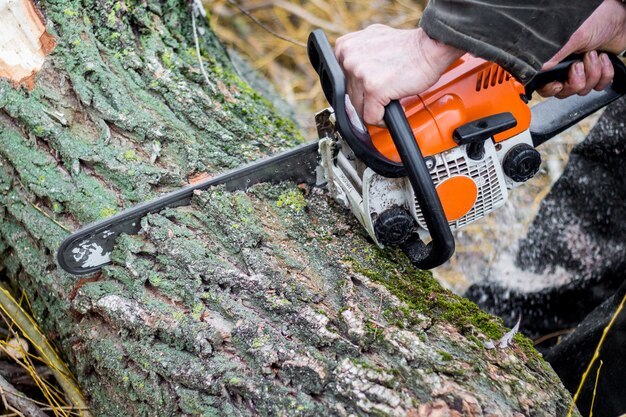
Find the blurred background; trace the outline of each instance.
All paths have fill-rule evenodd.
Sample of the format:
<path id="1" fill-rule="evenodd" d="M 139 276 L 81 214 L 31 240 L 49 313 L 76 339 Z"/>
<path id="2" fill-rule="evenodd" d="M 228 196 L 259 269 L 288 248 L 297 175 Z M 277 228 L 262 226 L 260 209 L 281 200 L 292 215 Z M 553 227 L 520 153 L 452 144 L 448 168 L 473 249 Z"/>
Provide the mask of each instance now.
<path id="1" fill-rule="evenodd" d="M 205 3 L 211 23 L 224 43 L 232 50 L 235 58 L 242 57 L 255 69 L 266 77 L 278 94 L 285 100 L 307 139 L 315 140 L 314 114 L 327 106 L 316 75 L 308 61 L 305 44 L 309 33 L 316 28 L 323 28 L 332 43 L 340 36 L 375 23 L 381 23 L 400 28 L 412 28 L 417 26 L 427 1 L 405 0 L 352 1 L 338 0 L 318 0 L 304 1 L 282 0 L 219 0 Z M 511 279 L 513 286 L 541 286 L 541 282 L 519 282 L 520 276 L 510 269 L 516 249 L 516 241 L 524 235 L 542 200 L 563 170 L 572 147 L 584 138 L 597 119 L 596 114 L 539 148 L 543 159 L 542 169 L 536 177 L 511 192 L 506 206 L 457 232 L 457 252 L 449 262 L 433 271 L 442 284 L 456 293 L 462 294 L 471 284 L 486 281 L 497 276 L 500 282 Z"/>
<path id="2" fill-rule="evenodd" d="M 246 59 L 252 67 L 259 71 L 272 83 L 278 94 L 284 98 L 294 110 L 296 120 L 309 138 L 314 138 L 314 113 L 328 106 L 324 98 L 316 75 L 309 63 L 306 51 L 306 44 L 309 33 L 318 28 L 324 29 L 332 45 L 341 35 L 358 30 L 375 23 L 381 23 L 400 28 L 411 28 L 417 26 L 426 1 L 404 0 L 351 1 L 339 0 L 317 0 L 305 1 L 283 0 L 220 0 L 204 2 L 210 16 L 211 24 L 226 45 Z"/>

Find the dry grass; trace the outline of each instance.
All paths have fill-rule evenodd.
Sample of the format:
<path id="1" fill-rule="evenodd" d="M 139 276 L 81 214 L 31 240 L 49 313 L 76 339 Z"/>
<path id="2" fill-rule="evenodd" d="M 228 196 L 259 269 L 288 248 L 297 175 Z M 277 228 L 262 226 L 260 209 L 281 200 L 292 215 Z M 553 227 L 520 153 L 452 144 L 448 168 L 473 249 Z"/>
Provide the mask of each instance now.
<path id="1" fill-rule="evenodd" d="M 63 417 L 78 416 L 87 417 L 91 416 L 81 392 L 67 365 L 61 358 L 51 343 L 41 331 L 29 313 L 30 308 L 27 297 L 23 294 L 20 300 L 16 300 L 4 284 L 0 284 L 0 332 L 3 336 L 0 340 L 0 399 L 4 408 L 3 416 L 20 416 L 24 415 L 39 416 L 56 416 Z"/>
<path id="2" fill-rule="evenodd" d="M 375 23 L 383 23 L 396 27 L 410 28 L 417 25 L 423 9 L 424 1 L 408 0 L 349 1 L 339 0 L 288 1 L 284 0 L 218 0 L 205 3 L 212 24 L 223 41 L 246 57 L 252 65 L 269 79 L 283 98 L 297 110 L 298 121 L 309 135 L 313 135 L 313 116 L 315 112 L 328 106 L 323 96 L 317 76 L 309 64 L 305 45 L 310 31 L 319 28 L 324 29 L 331 42 L 340 36 Z"/>

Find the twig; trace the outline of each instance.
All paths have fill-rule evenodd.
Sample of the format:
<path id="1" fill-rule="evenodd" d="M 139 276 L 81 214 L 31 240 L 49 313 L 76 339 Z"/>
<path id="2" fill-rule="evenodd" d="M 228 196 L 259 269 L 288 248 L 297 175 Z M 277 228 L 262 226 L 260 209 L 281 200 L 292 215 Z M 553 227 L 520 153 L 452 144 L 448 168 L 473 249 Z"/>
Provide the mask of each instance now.
<path id="1" fill-rule="evenodd" d="M 566 417 L 571 417 L 573 411 L 578 398 L 581 392 L 587 377 L 596 360 L 598 359 L 600 351 L 606 337 L 614 323 L 617 318 L 621 312 L 626 302 L 626 294 L 622 299 L 619 305 L 608 324 L 604 329 L 602 335 L 594 352 L 594 354 L 587 368 L 582 376 L 577 390 L 573 398 Z"/>
<path id="2" fill-rule="evenodd" d="M 51 215 L 47 214 L 44 210 L 39 207 L 31 200 L 27 194 L 27 189 L 24 185 L 19 178 L 15 178 L 18 184 L 21 186 L 23 193 L 18 190 L 16 190 L 32 207 L 53 222 L 58 226 L 67 232 L 71 232 L 70 229 L 54 219 Z"/>
<path id="3" fill-rule="evenodd" d="M 80 415 L 76 413 L 78 412 L 76 411 L 80 411 L 70 406 L 66 407 L 55 407 L 53 408 L 48 405 L 45 407 L 40 407 L 40 410 L 45 411 L 56 411 L 60 410 L 67 411 L 72 415 Z M 14 413 L 6 414 L 2 414 L 2 417 L 20 417 L 24 416 L 21 413 L 17 412 L 12 412 Z"/>
<path id="4" fill-rule="evenodd" d="M 533 341 L 533 345 L 535 346 L 542 343 L 547 340 L 556 337 L 566 334 L 568 334 L 574 331 L 574 328 L 570 328 L 568 329 L 564 329 L 549 333 L 544 335 Z"/>
<path id="5" fill-rule="evenodd" d="M 298 46 L 306 48 L 306 44 L 297 40 L 291 38 L 280 34 L 265 25 L 259 20 L 233 0 L 227 0 L 229 4 L 230 4 L 237 8 L 238 10 L 249 18 L 260 27 L 264 30 L 276 37 L 283 40 L 291 43 Z"/>
<path id="6" fill-rule="evenodd" d="M 16 363 L 20 365 L 31 377 L 36 387 L 38 387 L 48 402 L 48 404 L 41 403 L 36 401 L 31 398 L 32 402 L 38 405 L 49 405 L 57 409 L 62 408 L 61 399 L 65 396 L 54 386 L 49 384 L 46 380 L 41 377 L 32 361 L 34 359 L 42 363 L 46 363 L 45 358 L 37 357 L 24 350 L 20 349 L 22 354 L 21 359 L 14 355 L 14 352 L 9 352 L 6 342 L 0 341 L 0 350 L 8 357 L 12 357 Z M 0 314 L 1 317 L 16 338 L 20 336 L 13 329 L 15 322 L 11 317 L 12 324 L 8 322 L 9 318 L 4 314 Z M 66 413 L 61 410 L 64 417 L 69 417 Z"/>
<path id="7" fill-rule="evenodd" d="M 191 11 L 193 34 L 197 56 L 201 72 L 207 85 L 213 94 L 217 93 L 214 84 L 210 80 L 205 70 L 200 50 L 198 34 L 195 17 L 196 13 L 204 15 L 204 9 L 202 4 L 199 0 L 194 0 L 192 6 Z"/>
<path id="8" fill-rule="evenodd" d="M 593 410 L 596 397 L 597 389 L 598 382 L 601 369 L 603 364 L 603 360 L 600 360 L 600 364 L 597 370 L 593 393 L 592 398 L 592 400 L 590 408 L 589 417 L 593 417 Z"/>
<path id="9" fill-rule="evenodd" d="M 46 417 L 48 416 L 33 403 L 32 400 L 20 392 L 1 375 L 0 376 L 0 391 L 5 407 L 17 413 L 18 412 L 27 417 Z"/>
<path id="10" fill-rule="evenodd" d="M 81 416 L 86 417 L 91 417 L 91 414 L 80 390 L 74 381 L 73 376 L 65 363 L 61 360 L 56 352 L 45 337 L 38 328 L 34 321 L 14 299 L 4 285 L 0 285 L 0 308 L 13 322 L 20 330 L 28 341 L 29 340 L 50 367 L 55 378 L 59 384 L 63 389 L 69 400 L 75 407 L 81 410 Z"/>
<path id="11" fill-rule="evenodd" d="M 32 398 L 27 398 L 31 403 L 38 406 L 40 410 L 45 411 L 54 411 L 55 416 L 58 416 L 60 412 L 64 416 L 71 416 L 75 415 L 79 417 L 83 415 L 79 413 L 82 410 L 70 405 L 52 405 L 49 401 L 48 403 L 36 400 Z M 2 417 L 8 417 L 3 414 Z M 63 395 L 63 392 L 58 394 Z M 0 396 L 2 393 L 0 390 Z"/>
<path id="12" fill-rule="evenodd" d="M 32 207 L 44 216 L 46 217 L 58 226 L 64 230 L 68 232 L 71 232 L 71 230 L 56 220 L 42 209 L 32 202 L 27 200 Z"/>
<path id="13" fill-rule="evenodd" d="M 306 21 L 312 25 L 312 26 L 322 28 L 328 31 L 340 34 L 348 33 L 348 30 L 324 19 L 319 18 L 297 4 L 283 0 L 273 0 L 273 4 L 277 7 L 281 8 Z"/>
<path id="14" fill-rule="evenodd" d="M 25 367 L 3 360 L 0 363 L 0 369 L 7 380 L 11 381 L 16 386 L 34 386 L 35 384 L 31 376 L 24 368 Z M 50 370 L 46 365 L 35 366 L 35 371 L 41 378 L 47 378 L 52 375 Z"/>

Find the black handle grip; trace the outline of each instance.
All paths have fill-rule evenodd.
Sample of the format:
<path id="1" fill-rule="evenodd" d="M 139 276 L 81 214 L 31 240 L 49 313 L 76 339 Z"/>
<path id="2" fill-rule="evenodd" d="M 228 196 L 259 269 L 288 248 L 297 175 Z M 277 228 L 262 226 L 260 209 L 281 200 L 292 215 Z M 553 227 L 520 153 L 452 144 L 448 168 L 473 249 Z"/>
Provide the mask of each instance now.
<path id="1" fill-rule="evenodd" d="M 384 120 L 388 128 L 403 163 L 417 199 L 432 240 L 427 246 L 425 251 L 420 251 L 420 258 L 411 257 L 412 262 L 420 269 L 430 269 L 441 265 L 451 257 L 455 249 L 455 243 L 453 235 L 424 159 L 402 107 L 398 100 L 393 100 L 385 108 Z"/>
<path id="2" fill-rule="evenodd" d="M 360 130 L 353 125 L 347 112 L 345 103 L 346 95 L 346 84 L 344 74 L 335 56 L 332 48 L 325 34 L 320 28 L 309 34 L 307 49 L 310 62 L 318 74 L 325 97 L 333 109 L 338 129 L 357 157 L 363 161 L 372 169 L 380 175 L 393 178 L 401 177 L 406 175 L 403 165 L 386 158 L 374 147 L 367 129 Z"/>
<path id="3" fill-rule="evenodd" d="M 538 72 L 525 86 L 526 91 L 526 95 L 529 99 L 535 91 L 549 83 L 555 81 L 566 82 L 569 76 L 570 67 L 577 62 L 583 60 L 584 55 L 580 54 L 571 54 L 552 68 L 548 70 Z M 613 83 L 619 86 L 623 90 L 626 86 L 626 68 L 621 60 L 615 55 L 611 53 L 607 53 L 610 60 L 613 65 L 615 74 Z"/>
<path id="4" fill-rule="evenodd" d="M 525 86 L 526 96 L 530 99 L 534 92 L 547 84 L 556 81 L 563 82 L 568 80 L 570 67 L 575 63 L 583 59 L 583 54 L 574 54 L 570 55 L 560 62 L 554 67 L 548 70 L 538 72 Z"/>
<path id="5" fill-rule="evenodd" d="M 420 251 L 419 256 L 411 256 L 411 260 L 418 268 L 429 269 L 440 265 L 449 259 L 454 252 L 455 242 L 437 192 L 403 109 L 399 102 L 394 100 L 385 109 L 384 119 L 403 163 L 399 164 L 389 161 L 375 148 L 367 131 L 361 132 L 352 124 L 346 111 L 345 102 L 346 91 L 344 74 L 323 31 L 319 29 L 310 34 L 308 44 L 309 59 L 319 76 L 324 94 L 334 110 L 338 130 L 357 156 L 376 172 L 384 176 L 391 177 L 408 176 L 423 214 L 427 227 L 432 239 L 424 251 Z"/>
<path id="6" fill-rule="evenodd" d="M 532 114 L 530 130 L 534 146 L 539 145 L 579 122 L 591 114 L 626 94 L 626 66 L 616 55 L 608 54 L 614 69 L 614 75 L 613 82 L 603 91 L 592 91 L 584 96 L 574 95 L 564 99 L 559 99 L 551 97 L 531 108 Z M 571 55 L 552 69 L 538 73 L 526 86 L 526 96 L 529 97 L 535 90 L 552 81 L 566 81 L 569 74 L 569 69 L 572 64 L 582 59 L 582 55 Z"/>

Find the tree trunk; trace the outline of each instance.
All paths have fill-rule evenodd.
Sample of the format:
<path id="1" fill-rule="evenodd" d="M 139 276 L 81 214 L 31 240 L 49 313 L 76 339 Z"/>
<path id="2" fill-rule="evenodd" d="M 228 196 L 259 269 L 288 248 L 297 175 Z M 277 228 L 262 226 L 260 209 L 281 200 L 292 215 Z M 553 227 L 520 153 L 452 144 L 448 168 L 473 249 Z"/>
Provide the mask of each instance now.
<path id="1" fill-rule="evenodd" d="M 269 104 L 237 77 L 224 50 L 204 21 L 198 21 L 202 58 L 212 85 L 206 85 L 197 59 L 189 4 L 183 0 L 144 1 L 42 0 L 37 5 L 56 47 L 38 49 L 44 65 L 27 83 L 17 77 L 0 81 L 0 118 L 1 260 L 13 285 L 25 288 L 37 319 L 58 346 L 85 391 L 95 415 L 246 415 L 539 416 L 564 415 L 571 400 L 551 369 L 537 354 L 529 340 L 517 335 L 511 348 L 486 350 L 482 342 L 500 337 L 506 330 L 498 320 L 480 311 L 475 305 L 442 289 L 428 273 L 413 268 L 402 253 L 373 247 L 351 215 L 334 204 L 321 189 L 304 190 L 294 184 L 256 186 L 248 192 L 229 193 L 216 189 L 196 194 L 191 206 L 165 210 L 145 219 L 141 236 L 120 236 L 112 265 L 94 276 L 78 279 L 57 269 L 52 255 L 69 231 L 180 186 L 193 175 L 216 172 L 294 145 L 301 140 L 292 123 L 276 114 Z M 10 0 L 14 8 L 28 5 L 30 0 Z"/>

